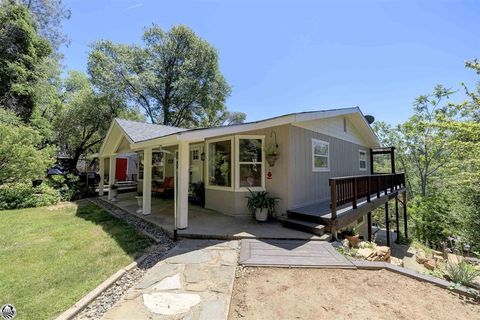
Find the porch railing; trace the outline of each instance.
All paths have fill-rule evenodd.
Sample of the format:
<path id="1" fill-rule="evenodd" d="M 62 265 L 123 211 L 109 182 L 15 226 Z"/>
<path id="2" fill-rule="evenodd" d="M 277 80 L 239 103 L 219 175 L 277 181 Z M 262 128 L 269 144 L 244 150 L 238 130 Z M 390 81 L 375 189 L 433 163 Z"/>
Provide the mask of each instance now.
<path id="1" fill-rule="evenodd" d="M 397 173 L 395 174 L 380 174 L 357 176 L 337 177 L 328 179 L 331 191 L 331 200 L 330 204 L 331 210 L 331 219 L 335 219 L 337 214 L 337 208 L 343 205 L 350 204 L 355 210 L 357 207 L 359 199 L 366 198 L 366 202 L 371 202 L 371 198 L 376 196 L 378 198 L 405 187 L 405 177 L 404 173 Z"/>

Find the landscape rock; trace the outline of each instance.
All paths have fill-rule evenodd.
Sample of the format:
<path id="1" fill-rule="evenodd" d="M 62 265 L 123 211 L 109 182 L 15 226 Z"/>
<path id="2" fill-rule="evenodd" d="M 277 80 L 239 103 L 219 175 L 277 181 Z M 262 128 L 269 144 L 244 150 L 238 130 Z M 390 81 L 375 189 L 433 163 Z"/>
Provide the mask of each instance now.
<path id="1" fill-rule="evenodd" d="M 424 251 L 420 250 L 418 250 L 415 254 L 416 260 L 418 264 L 424 264 L 427 260 L 426 256 Z"/>
<path id="2" fill-rule="evenodd" d="M 357 255 L 364 258 L 365 259 L 367 259 L 374 254 L 374 253 L 373 249 L 369 248 L 361 248 L 357 250 Z"/>
<path id="3" fill-rule="evenodd" d="M 403 267 L 404 265 L 403 260 L 392 256 L 390 258 L 390 263 L 397 266 Z"/>
<path id="4" fill-rule="evenodd" d="M 435 269 L 436 265 L 434 260 L 432 259 L 430 259 L 424 262 L 425 269 L 426 267 L 429 270 L 433 271 Z"/>

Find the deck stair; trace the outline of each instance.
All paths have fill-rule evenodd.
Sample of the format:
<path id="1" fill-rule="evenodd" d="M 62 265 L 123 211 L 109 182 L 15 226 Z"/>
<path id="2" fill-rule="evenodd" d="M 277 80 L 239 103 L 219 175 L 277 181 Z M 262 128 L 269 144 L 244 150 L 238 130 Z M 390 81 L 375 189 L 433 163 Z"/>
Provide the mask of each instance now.
<path id="1" fill-rule="evenodd" d="M 326 231 L 326 226 L 315 221 L 306 220 L 301 217 L 291 217 L 289 212 L 287 217 L 283 218 L 279 218 L 283 225 L 284 226 L 293 229 L 299 230 L 305 232 L 314 234 L 320 236 L 324 235 Z"/>

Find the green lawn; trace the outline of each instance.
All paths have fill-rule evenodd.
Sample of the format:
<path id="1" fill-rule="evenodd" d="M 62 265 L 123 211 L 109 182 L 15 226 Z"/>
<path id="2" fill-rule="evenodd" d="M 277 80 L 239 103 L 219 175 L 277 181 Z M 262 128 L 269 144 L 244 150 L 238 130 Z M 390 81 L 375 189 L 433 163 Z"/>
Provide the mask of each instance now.
<path id="1" fill-rule="evenodd" d="M 49 210 L 45 207 L 38 208 L 0 211 L 0 306 L 6 303 L 15 305 L 17 312 L 17 319 L 51 319 L 61 313 L 119 269 L 127 265 L 144 252 L 146 248 L 152 244 L 151 240 L 140 234 L 128 224 L 115 218 L 96 206 L 87 202 L 54 210 Z"/>

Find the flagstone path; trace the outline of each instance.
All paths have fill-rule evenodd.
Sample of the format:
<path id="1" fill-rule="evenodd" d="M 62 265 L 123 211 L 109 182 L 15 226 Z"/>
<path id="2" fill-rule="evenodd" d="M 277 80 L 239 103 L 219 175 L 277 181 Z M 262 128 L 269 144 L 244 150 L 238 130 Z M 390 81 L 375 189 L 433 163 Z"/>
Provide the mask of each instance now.
<path id="1" fill-rule="evenodd" d="M 105 314 L 103 319 L 108 320 L 176 319 L 206 320 L 227 319 L 239 253 L 240 241 L 230 241 L 200 240 L 186 239 L 179 242 L 177 246 L 170 251 L 166 259 L 154 266 L 134 288 L 130 289 L 122 300 Z"/>

